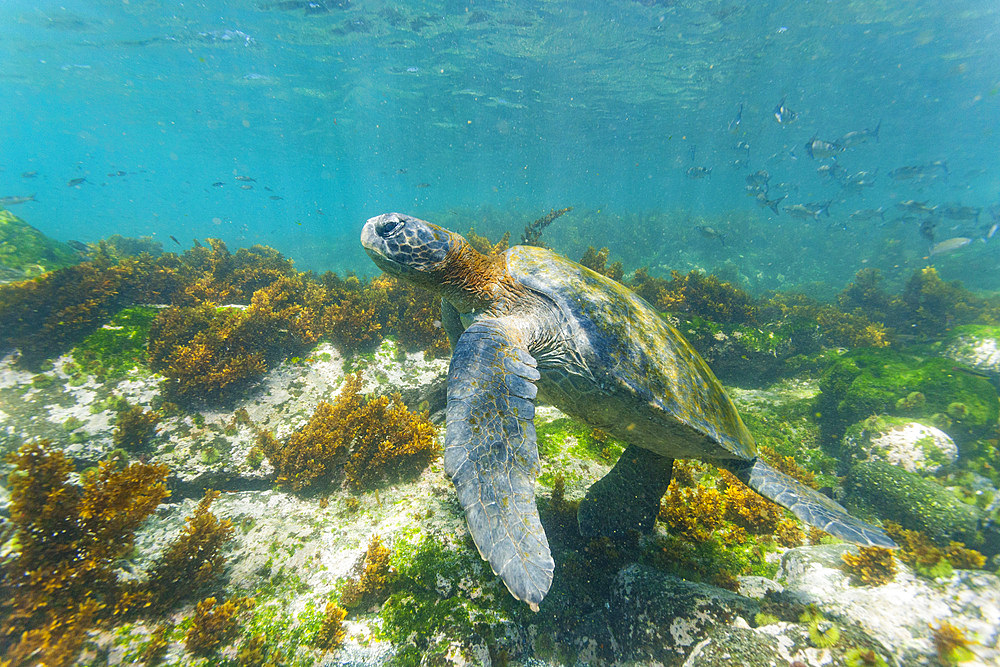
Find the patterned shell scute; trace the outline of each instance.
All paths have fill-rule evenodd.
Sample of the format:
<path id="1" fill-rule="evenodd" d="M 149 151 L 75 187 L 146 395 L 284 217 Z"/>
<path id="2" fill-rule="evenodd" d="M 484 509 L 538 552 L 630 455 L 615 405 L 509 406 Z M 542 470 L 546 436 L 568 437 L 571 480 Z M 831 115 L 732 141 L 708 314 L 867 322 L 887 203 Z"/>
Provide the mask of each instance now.
<path id="1" fill-rule="evenodd" d="M 617 282 L 544 249 L 526 246 L 517 246 L 507 251 L 507 267 L 512 278 L 524 286 L 551 299 L 567 318 L 575 322 L 582 334 L 573 337 L 573 343 L 604 391 L 626 394 L 632 404 L 647 406 L 651 418 L 667 417 L 691 428 L 717 443 L 736 458 L 749 459 L 755 457 L 756 447 L 731 400 L 705 362 L 677 330 L 672 327 L 643 299 Z M 583 393 L 580 400 L 596 397 L 595 393 Z"/>

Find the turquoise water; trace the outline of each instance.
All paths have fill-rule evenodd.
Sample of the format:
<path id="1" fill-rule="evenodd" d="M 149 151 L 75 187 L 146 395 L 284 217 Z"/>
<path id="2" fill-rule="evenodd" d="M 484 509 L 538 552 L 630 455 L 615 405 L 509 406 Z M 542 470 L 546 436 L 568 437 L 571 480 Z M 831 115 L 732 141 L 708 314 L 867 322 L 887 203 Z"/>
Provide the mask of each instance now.
<path id="1" fill-rule="evenodd" d="M 985 243 L 1000 201 L 997 122 L 1000 112 L 1000 8 L 993 2 L 452 2 L 198 2 L 5 0 L 0 6 L 0 78 L 1 90 L 0 196 L 37 196 L 13 211 L 50 236 L 87 242 L 113 234 L 153 236 L 172 248 L 171 234 L 187 248 L 193 238 L 220 237 L 232 246 L 269 243 L 308 268 L 372 272 L 355 239 L 364 219 L 387 210 L 514 231 L 554 207 L 576 208 L 550 232 L 553 245 L 570 255 L 587 245 L 608 246 L 631 267 L 724 269 L 753 289 L 825 280 L 839 289 L 859 267 L 878 266 L 903 278 L 929 262 L 974 287 L 997 289 L 1000 279 L 979 267 L 998 264 L 1000 242 Z M 839 144 L 846 133 L 878 128 L 878 139 L 848 147 L 831 158 L 810 157 L 805 146 L 812 137 Z M 747 192 L 747 176 L 763 168 L 769 174 L 767 199 L 785 197 L 773 213 Z M 785 207 L 828 202 L 829 217 L 794 219 Z M 928 255 L 933 245 L 954 237 L 972 239 L 964 249 Z M 947 205 L 979 208 L 978 217 L 957 220 L 942 213 Z M 782 99 L 797 119 L 779 124 L 773 111 Z M 917 178 L 890 177 L 900 167 L 919 167 Z M 922 201 L 931 212 L 901 210 L 907 200 Z M 700 225 L 719 230 L 723 240 L 699 233 Z M 882 208 L 867 221 L 854 212 Z"/>

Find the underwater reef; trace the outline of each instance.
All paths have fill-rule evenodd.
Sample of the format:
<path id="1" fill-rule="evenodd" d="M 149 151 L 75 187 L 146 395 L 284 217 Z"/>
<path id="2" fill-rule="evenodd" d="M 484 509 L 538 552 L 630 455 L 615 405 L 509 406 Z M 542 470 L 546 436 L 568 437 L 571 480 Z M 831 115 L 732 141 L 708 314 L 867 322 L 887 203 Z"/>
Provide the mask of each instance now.
<path id="1" fill-rule="evenodd" d="M 0 209 L 0 280 L 6 281 L 30 278 L 57 269 L 74 265 L 81 260 L 80 254 L 69 246 L 49 238 L 23 220 L 6 210 Z"/>
<path id="2" fill-rule="evenodd" d="M 618 541 L 583 538 L 577 528 L 576 510 L 587 488 L 609 470 L 626 445 L 539 403 L 535 419 L 541 466 L 535 494 L 557 566 L 552 588 L 538 614 L 512 598 L 475 549 L 439 455 L 443 432 L 448 345 L 434 298 L 389 278 L 302 272 L 277 252 L 260 246 L 232 251 L 216 240 L 173 254 L 146 240 L 98 242 L 71 266 L 0 286 L 0 407 L 4 481 L 0 481 L 0 614 L 10 620 L 0 639 L 0 663 L 234 665 L 397 664 L 610 664 L 626 662 L 707 665 L 738 655 L 747 664 L 929 664 L 991 659 L 1000 647 L 1000 542 L 996 535 L 1000 457 L 997 382 L 989 354 L 998 339 L 998 302 L 942 280 L 933 269 L 918 270 L 893 294 L 876 271 L 862 271 L 830 302 L 791 291 L 754 295 L 734 283 L 700 271 L 664 272 L 623 266 L 606 248 L 581 249 L 585 265 L 640 292 L 703 353 L 726 385 L 768 463 L 884 523 L 901 548 L 891 553 L 848 546 L 810 528 L 710 464 L 678 460 L 651 534 Z M 484 252 L 501 253 L 510 239 L 468 235 Z"/>

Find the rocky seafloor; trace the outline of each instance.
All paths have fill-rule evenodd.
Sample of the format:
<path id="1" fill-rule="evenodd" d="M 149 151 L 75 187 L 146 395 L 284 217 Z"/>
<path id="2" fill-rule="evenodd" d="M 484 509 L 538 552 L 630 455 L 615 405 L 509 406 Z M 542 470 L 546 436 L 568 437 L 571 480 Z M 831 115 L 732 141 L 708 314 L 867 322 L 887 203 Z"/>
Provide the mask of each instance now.
<path id="1" fill-rule="evenodd" d="M 319 401 L 334 401 L 348 371 L 361 371 L 367 393 L 400 392 L 408 405 L 423 408 L 441 426 L 447 361 L 399 352 L 390 340 L 372 354 L 344 357 L 327 342 L 272 369 L 257 386 L 225 405 L 182 410 L 161 419 L 141 460 L 167 464 L 170 495 L 137 531 L 134 550 L 117 565 L 121 578 L 139 577 L 181 530 L 207 488 L 222 491 L 211 510 L 236 528 L 224 551 L 226 567 L 212 590 L 217 599 L 252 596 L 254 607 L 210 655 L 192 653 L 183 639 L 195 616 L 195 599 L 158 618 L 142 618 L 90 628 L 76 664 L 138 664 L 158 624 L 169 627 L 157 664 L 476 665 L 652 664 L 673 665 L 932 665 L 947 662 L 1000 665 L 1000 585 L 994 559 L 979 569 L 945 568 L 929 573 L 900 562 L 892 579 L 880 585 L 860 585 L 844 565 L 842 555 L 858 548 L 828 540 L 787 548 L 771 542 L 757 544 L 754 563 L 724 588 L 670 566 L 672 542 L 656 541 L 670 530 L 662 523 L 633 550 L 581 543 L 560 508 L 570 504 L 611 467 L 621 447 L 595 439 L 552 407 L 538 406 L 537 419 L 542 471 L 536 493 L 557 564 L 553 588 L 537 615 L 512 599 L 472 546 L 454 491 L 439 458 L 420 470 L 355 490 L 332 484 L 320 492 L 300 493 L 274 486 L 271 465 L 253 454 L 258 429 L 285 436 L 306 423 Z M 18 369 L 12 354 L 0 361 L 0 449 L 9 454 L 26 441 L 47 437 L 82 469 L 112 455 L 116 400 L 149 408 L 160 404 L 160 378 L 140 365 L 110 382 L 80 375 L 67 354 L 39 374 Z M 810 407 L 819 391 L 816 381 L 801 377 L 764 388 L 730 391 L 752 429 L 764 424 L 805 440 L 815 428 Z M 328 600 L 342 598 L 348 581 L 358 578 L 375 535 L 390 552 L 389 588 L 350 610 L 339 647 L 324 652 L 306 641 L 303 629 Z M 911 426 L 909 445 L 879 441 L 885 434 L 854 434 L 858 459 L 888 462 L 916 470 L 947 464 L 951 449 L 936 433 Z M 942 647 L 942 628 L 958 629 L 961 648 Z M 0 483 L 0 512 L 7 516 L 11 489 Z M 242 649 L 253 639 L 268 645 L 254 656 Z"/>

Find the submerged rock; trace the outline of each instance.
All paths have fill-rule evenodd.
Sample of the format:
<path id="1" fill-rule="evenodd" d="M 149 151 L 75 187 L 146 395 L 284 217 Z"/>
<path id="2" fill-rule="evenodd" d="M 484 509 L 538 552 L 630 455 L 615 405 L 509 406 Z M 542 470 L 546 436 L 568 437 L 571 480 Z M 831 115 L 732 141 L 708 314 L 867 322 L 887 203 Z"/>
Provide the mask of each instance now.
<path id="1" fill-rule="evenodd" d="M 936 482 L 882 461 L 868 461 L 855 464 L 844 483 L 847 504 L 871 512 L 885 520 L 892 520 L 906 528 L 924 532 L 936 542 L 946 544 L 951 540 L 962 541 L 979 548 L 977 534 L 982 515 L 981 510 L 963 502 L 954 494 Z"/>
<path id="2" fill-rule="evenodd" d="M 867 419 L 849 428 L 845 434 L 842 444 L 843 451 L 855 461 L 884 461 L 910 472 L 919 473 L 937 473 L 945 466 L 954 463 L 958 456 L 958 449 L 951 437 L 936 427 L 910 419 L 887 416 L 880 416 Z"/>
<path id="3" fill-rule="evenodd" d="M 820 380 L 821 393 L 817 403 L 821 424 L 826 433 L 839 439 L 849 426 L 874 414 L 887 414 L 925 420 L 937 424 L 960 444 L 982 436 L 996 428 L 1000 408 L 996 389 L 989 380 L 947 359 L 925 358 L 890 350 L 866 348 L 849 351 L 828 367 Z"/>
<path id="4" fill-rule="evenodd" d="M 648 664 L 679 665 L 712 627 L 731 623 L 735 617 L 751 618 L 760 611 L 760 602 L 708 585 L 684 580 L 638 564 L 633 564 L 618 572 L 615 589 L 609 602 L 609 617 L 611 628 L 624 658 Z"/>
<path id="5" fill-rule="evenodd" d="M 958 570 L 949 578 L 932 581 L 916 577 L 904 564 L 893 581 L 881 586 L 863 587 L 850 585 L 848 574 L 841 567 L 843 554 L 857 548 L 850 545 L 839 544 L 794 548 L 784 554 L 777 578 L 785 589 L 781 597 L 798 603 L 814 605 L 827 617 L 856 624 L 875 640 L 889 649 L 900 665 L 938 665 L 933 639 L 933 629 L 946 620 L 977 642 L 971 649 L 983 661 L 975 664 L 993 664 L 1000 639 L 1000 577 L 980 571 Z"/>
<path id="6" fill-rule="evenodd" d="M 954 328 L 944 342 L 943 356 L 965 365 L 974 370 L 988 375 L 995 380 L 1000 380 L 1000 327 L 979 325 L 968 325 Z"/>

